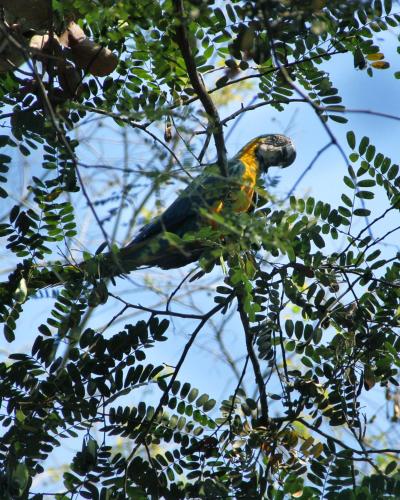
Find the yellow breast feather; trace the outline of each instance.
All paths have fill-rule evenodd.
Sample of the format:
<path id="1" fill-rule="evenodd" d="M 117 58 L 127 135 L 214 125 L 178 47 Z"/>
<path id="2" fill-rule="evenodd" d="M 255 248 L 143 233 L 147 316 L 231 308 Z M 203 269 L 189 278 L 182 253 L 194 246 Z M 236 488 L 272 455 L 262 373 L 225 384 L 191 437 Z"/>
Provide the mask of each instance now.
<path id="1" fill-rule="evenodd" d="M 238 159 L 245 167 L 242 174 L 240 190 L 234 194 L 232 207 L 235 212 L 242 212 L 246 211 L 250 208 L 259 171 L 259 166 L 258 161 L 255 155 L 255 150 L 258 144 L 258 140 L 256 140 L 249 144 L 248 144 L 246 148 L 241 151 L 241 155 Z M 220 213 L 224 207 L 224 201 L 217 201 L 212 210 L 215 213 Z"/>
<path id="2" fill-rule="evenodd" d="M 233 206 L 234 211 L 239 212 L 246 211 L 250 208 L 259 171 L 259 164 L 255 154 L 255 150 L 258 144 L 258 140 L 255 141 L 249 144 L 243 151 L 240 157 L 240 160 L 245 167 L 242 177 L 242 185 Z"/>

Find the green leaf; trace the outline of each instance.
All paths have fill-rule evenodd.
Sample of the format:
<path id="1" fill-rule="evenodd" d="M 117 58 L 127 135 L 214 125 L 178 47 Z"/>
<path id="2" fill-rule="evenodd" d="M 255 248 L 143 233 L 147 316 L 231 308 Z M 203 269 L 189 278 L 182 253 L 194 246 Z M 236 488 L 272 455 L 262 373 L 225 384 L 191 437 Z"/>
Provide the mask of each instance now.
<path id="1" fill-rule="evenodd" d="M 373 199 L 375 194 L 369 191 L 360 191 L 356 193 L 356 195 L 357 197 L 363 199 Z"/>
<path id="2" fill-rule="evenodd" d="M 348 131 L 346 136 L 348 144 L 351 149 L 355 149 L 356 142 L 355 135 L 353 131 Z"/>
<path id="3" fill-rule="evenodd" d="M 325 104 L 337 104 L 341 102 L 342 102 L 342 98 L 339 96 L 329 96 L 324 98 L 323 97 L 322 102 Z"/>
<path id="4" fill-rule="evenodd" d="M 373 160 L 376 151 L 375 146 L 371 145 L 369 145 L 366 152 L 366 159 L 369 163 L 370 162 Z"/>
<path id="5" fill-rule="evenodd" d="M 351 206 L 353 205 L 351 200 L 347 195 L 343 194 L 341 196 L 342 201 L 349 207 L 353 207 Z"/>
<path id="6" fill-rule="evenodd" d="M 183 384 L 180 393 L 180 397 L 182 398 L 186 398 L 186 397 L 189 392 L 191 387 L 189 383 L 187 383 L 187 382 Z"/>
<path id="7" fill-rule="evenodd" d="M 359 208 L 354 210 L 353 215 L 362 217 L 366 217 L 370 216 L 371 212 L 369 209 Z"/>
<path id="8" fill-rule="evenodd" d="M 369 144 L 369 138 L 365 136 L 364 136 L 360 142 L 359 147 L 359 153 L 362 157 L 364 155 Z"/>
<path id="9" fill-rule="evenodd" d="M 27 466 L 23 463 L 18 463 L 15 468 L 12 472 L 12 479 L 16 484 L 18 489 L 19 495 L 22 495 L 28 485 L 29 477 L 29 472 Z"/>
<path id="10" fill-rule="evenodd" d="M 391 473 L 395 471 L 398 465 L 398 463 L 396 460 L 392 460 L 394 461 L 389 462 L 385 469 L 385 473 L 386 475 L 390 475 Z"/>
<path id="11" fill-rule="evenodd" d="M 285 323 L 285 330 L 288 337 L 291 338 L 293 334 L 294 330 L 294 324 L 292 320 L 288 319 Z"/>
<path id="12" fill-rule="evenodd" d="M 359 154 L 355 153 L 351 153 L 349 156 L 349 159 L 353 162 L 354 162 L 358 161 L 359 157 Z"/>
<path id="13" fill-rule="evenodd" d="M 229 18 L 232 23 L 235 23 L 236 21 L 236 17 L 235 12 L 233 8 L 230 4 L 226 4 L 226 6 L 225 7 Z"/>
<path id="14" fill-rule="evenodd" d="M 357 46 L 354 51 L 353 54 L 353 61 L 354 67 L 359 69 L 363 69 L 365 68 L 367 64 L 364 56 L 362 52 L 358 46 Z"/>
<path id="15" fill-rule="evenodd" d="M 216 404 L 216 400 L 214 399 L 210 399 L 203 404 L 203 409 L 206 413 L 207 412 L 214 408 L 215 404 Z"/>
<path id="16" fill-rule="evenodd" d="M 5 324 L 4 327 L 4 334 L 6 341 L 10 343 L 14 341 L 15 339 L 15 335 L 13 329 L 7 324 Z"/>
<path id="17" fill-rule="evenodd" d="M 392 0 L 384 0 L 384 6 L 385 12 L 387 15 L 390 14 L 390 13 L 392 9 Z"/>
<path id="18" fill-rule="evenodd" d="M 338 209 L 338 211 L 343 217 L 350 218 L 351 216 L 352 215 L 350 210 L 345 207 L 341 206 Z"/>
<path id="19" fill-rule="evenodd" d="M 362 24 L 364 24 L 364 25 L 368 22 L 368 18 L 366 13 L 364 9 L 361 9 L 357 11 L 358 16 Z"/>
<path id="20" fill-rule="evenodd" d="M 314 209 L 315 202 L 314 198 L 310 197 L 309 197 L 306 202 L 306 211 L 308 214 L 312 214 Z"/>
<path id="21" fill-rule="evenodd" d="M 217 7 L 217 8 L 214 9 L 214 14 L 219 24 L 219 29 L 222 29 L 226 27 L 226 22 L 225 17 L 221 9 Z"/>
<path id="22" fill-rule="evenodd" d="M 345 117 L 341 115 L 329 115 L 328 114 L 329 118 L 338 123 L 344 124 L 348 122 L 348 119 Z"/>
<path id="23" fill-rule="evenodd" d="M 315 244 L 318 248 L 324 248 L 325 246 L 325 242 L 321 235 L 316 233 L 315 232 L 312 236 L 312 239 Z"/>
<path id="24" fill-rule="evenodd" d="M 399 170 L 399 166 L 397 165 L 392 165 L 392 166 L 387 173 L 387 177 L 389 180 L 393 180 L 394 179 L 398 176 Z"/>
<path id="25" fill-rule="evenodd" d="M 360 180 L 357 185 L 361 188 L 362 187 L 373 187 L 377 184 L 376 183 L 374 179 L 366 179 L 364 180 Z"/>
<path id="26" fill-rule="evenodd" d="M 295 335 L 298 340 L 299 340 L 302 338 L 303 334 L 303 330 L 304 326 L 302 322 L 300 321 L 296 321 L 295 326 Z"/>
<path id="27" fill-rule="evenodd" d="M 353 182 L 350 178 L 351 177 L 345 176 L 344 177 L 344 182 L 349 188 L 353 189 L 355 188 L 355 184 Z"/>
<path id="28" fill-rule="evenodd" d="M 381 250 L 377 249 L 368 256 L 366 257 L 366 261 L 369 262 L 376 259 L 381 253 Z"/>
<path id="29" fill-rule="evenodd" d="M 311 360 L 307 357 L 305 357 L 305 356 L 301 358 L 301 361 L 306 367 L 313 368 L 313 364 Z"/>
<path id="30" fill-rule="evenodd" d="M 194 401 L 197 397 L 199 392 L 197 388 L 192 388 L 187 398 L 190 403 Z"/>
<path id="31" fill-rule="evenodd" d="M 209 399 L 209 395 L 205 393 L 204 392 L 196 401 L 196 406 L 199 407 L 203 406 Z"/>
<path id="32" fill-rule="evenodd" d="M 292 262 L 296 262 L 296 254 L 292 246 L 286 245 L 285 249 L 286 251 L 286 253 L 291 263 Z"/>

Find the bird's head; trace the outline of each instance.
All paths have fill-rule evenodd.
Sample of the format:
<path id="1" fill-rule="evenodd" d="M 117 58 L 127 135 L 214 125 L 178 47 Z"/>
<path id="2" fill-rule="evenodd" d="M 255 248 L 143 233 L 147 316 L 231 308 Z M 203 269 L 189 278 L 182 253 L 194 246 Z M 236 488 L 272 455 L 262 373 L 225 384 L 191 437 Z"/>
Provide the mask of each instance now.
<path id="1" fill-rule="evenodd" d="M 292 140 L 284 135 L 280 134 L 268 134 L 257 137 L 242 149 L 243 152 L 251 151 L 255 156 L 259 163 L 261 170 L 265 172 L 272 166 L 279 166 L 284 168 L 292 164 L 296 157 L 296 151 Z"/>

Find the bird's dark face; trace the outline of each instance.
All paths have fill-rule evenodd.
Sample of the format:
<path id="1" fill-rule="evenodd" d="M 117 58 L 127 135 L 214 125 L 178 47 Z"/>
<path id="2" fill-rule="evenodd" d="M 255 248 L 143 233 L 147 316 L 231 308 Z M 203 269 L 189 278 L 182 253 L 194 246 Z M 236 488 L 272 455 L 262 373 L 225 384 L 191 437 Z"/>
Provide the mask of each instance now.
<path id="1" fill-rule="evenodd" d="M 296 151 L 292 140 L 284 135 L 278 134 L 269 134 L 258 137 L 258 145 L 255 153 L 260 165 L 262 171 L 266 172 L 270 166 L 274 166 L 287 167 L 293 163 L 296 157 Z"/>

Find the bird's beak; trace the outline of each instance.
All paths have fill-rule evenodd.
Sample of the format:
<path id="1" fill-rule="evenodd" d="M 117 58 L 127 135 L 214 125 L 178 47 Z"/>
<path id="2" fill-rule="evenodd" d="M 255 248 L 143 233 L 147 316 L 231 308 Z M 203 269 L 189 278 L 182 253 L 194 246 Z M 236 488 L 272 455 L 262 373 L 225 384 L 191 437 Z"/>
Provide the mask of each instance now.
<path id="1" fill-rule="evenodd" d="M 292 141 L 290 141 L 290 143 L 283 147 L 282 154 L 282 162 L 279 164 L 284 168 L 290 165 L 295 161 L 296 157 L 296 150 Z"/>

